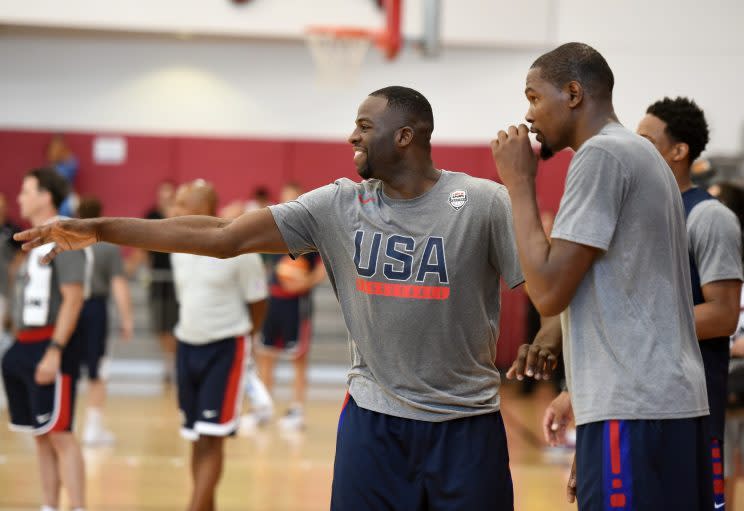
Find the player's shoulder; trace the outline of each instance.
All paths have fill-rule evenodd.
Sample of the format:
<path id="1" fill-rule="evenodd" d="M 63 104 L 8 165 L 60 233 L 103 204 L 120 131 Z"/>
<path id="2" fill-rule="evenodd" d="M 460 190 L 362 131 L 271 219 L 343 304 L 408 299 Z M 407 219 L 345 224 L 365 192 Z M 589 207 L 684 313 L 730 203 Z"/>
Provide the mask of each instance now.
<path id="1" fill-rule="evenodd" d="M 726 225 L 739 227 L 739 221 L 735 213 L 717 199 L 712 198 L 698 203 L 690 212 L 688 219 L 688 223 L 693 224 L 704 224 L 707 228 L 713 225 L 721 227 Z"/>
<path id="2" fill-rule="evenodd" d="M 64 273 L 69 272 L 76 272 L 85 267 L 88 260 L 85 254 L 84 250 L 70 250 L 59 253 L 52 261 L 53 267 L 56 271 Z"/>
<path id="3" fill-rule="evenodd" d="M 355 197 L 364 191 L 364 187 L 368 185 L 367 181 L 359 183 L 347 178 L 340 178 L 330 183 L 311 190 L 300 196 L 299 201 L 305 203 L 320 203 L 330 201 L 342 200 L 346 198 Z M 377 180 L 368 180 L 372 182 Z"/>
<path id="4" fill-rule="evenodd" d="M 581 147 L 576 155 L 602 151 L 611 155 L 621 161 L 630 156 L 636 156 L 643 153 L 653 154 L 656 150 L 648 140 L 618 123 L 611 123 L 603 128 L 600 132 L 586 141 Z"/>
<path id="5" fill-rule="evenodd" d="M 468 200 L 481 201 L 481 200 L 490 201 L 509 201 L 507 188 L 502 184 L 492 180 L 473 176 L 463 172 L 442 170 L 443 175 L 447 180 L 446 185 L 448 189 L 461 189 L 469 195 Z"/>

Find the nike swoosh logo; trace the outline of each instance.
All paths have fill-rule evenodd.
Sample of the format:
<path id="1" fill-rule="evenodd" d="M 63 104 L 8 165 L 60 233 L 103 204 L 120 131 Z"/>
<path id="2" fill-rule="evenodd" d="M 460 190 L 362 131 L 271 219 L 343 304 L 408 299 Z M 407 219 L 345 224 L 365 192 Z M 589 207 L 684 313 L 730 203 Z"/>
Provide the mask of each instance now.
<path id="1" fill-rule="evenodd" d="M 715 509 L 719 509 L 724 507 L 725 506 L 725 502 L 719 504 L 718 503 L 714 503 L 714 505 Z"/>
<path id="2" fill-rule="evenodd" d="M 371 197 L 366 199 L 359 195 L 358 197 L 361 204 L 366 204 L 374 201 L 374 197 Z"/>

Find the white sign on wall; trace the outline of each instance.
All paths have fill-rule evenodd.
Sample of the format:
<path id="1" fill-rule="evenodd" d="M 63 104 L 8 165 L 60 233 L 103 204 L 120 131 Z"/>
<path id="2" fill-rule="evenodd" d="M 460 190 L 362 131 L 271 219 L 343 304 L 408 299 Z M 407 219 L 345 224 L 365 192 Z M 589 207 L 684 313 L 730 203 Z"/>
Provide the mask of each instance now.
<path id="1" fill-rule="evenodd" d="M 99 136 L 94 139 L 93 146 L 93 159 L 96 164 L 107 165 L 117 165 L 122 164 L 126 160 L 127 148 L 126 138 L 118 136 Z"/>

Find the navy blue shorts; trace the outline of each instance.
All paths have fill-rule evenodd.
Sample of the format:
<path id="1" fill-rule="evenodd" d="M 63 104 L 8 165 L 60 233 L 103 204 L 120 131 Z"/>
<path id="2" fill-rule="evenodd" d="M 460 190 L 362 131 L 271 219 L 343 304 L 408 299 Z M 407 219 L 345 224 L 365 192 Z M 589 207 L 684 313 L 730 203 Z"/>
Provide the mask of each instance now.
<path id="1" fill-rule="evenodd" d="M 578 506 L 581 511 L 706 510 L 714 509 L 713 482 L 711 471 L 711 448 L 707 416 L 689 419 L 663 420 L 613 420 L 590 423 L 577 427 L 576 469 Z"/>
<path id="2" fill-rule="evenodd" d="M 283 298 L 271 297 L 263 329 L 259 348 L 266 348 L 278 351 L 282 351 L 296 358 L 305 355 L 309 349 L 312 333 L 311 302 L 309 296 L 293 298 Z"/>
<path id="3" fill-rule="evenodd" d="M 77 332 L 81 339 L 82 349 L 81 365 L 86 368 L 88 379 L 97 380 L 102 377 L 101 370 L 101 364 L 106 352 L 106 345 L 108 330 L 108 303 L 106 297 L 92 297 L 86 300 L 81 311 L 77 326 Z"/>
<path id="4" fill-rule="evenodd" d="M 56 432 L 68 432 L 73 430 L 76 390 L 80 362 L 79 341 L 75 334 L 71 337 L 62 355 L 60 371 L 54 383 L 47 385 L 38 385 L 34 379 L 37 365 L 44 355 L 49 344 L 53 327 L 35 329 L 36 332 L 44 332 L 43 338 L 18 340 L 8 349 L 2 360 L 2 375 L 8 403 L 11 430 L 40 435 Z M 33 335 L 34 330 L 24 331 Z"/>
<path id="5" fill-rule="evenodd" d="M 442 422 L 425 422 L 386 415 L 358 407 L 348 394 L 339 421 L 333 479 L 331 511 L 374 511 L 389 510 L 412 511 L 442 511 L 451 510 L 474 511 L 513 511 L 513 492 L 505 430 L 501 416 L 498 412 Z"/>
<path id="6" fill-rule="evenodd" d="M 234 434 L 238 428 L 242 395 L 243 360 L 245 349 L 245 338 L 241 336 L 221 340 L 202 345 L 193 345 L 178 341 L 176 356 L 178 399 L 182 417 L 181 435 L 185 438 L 195 441 L 200 435 L 219 436 L 228 436 Z"/>

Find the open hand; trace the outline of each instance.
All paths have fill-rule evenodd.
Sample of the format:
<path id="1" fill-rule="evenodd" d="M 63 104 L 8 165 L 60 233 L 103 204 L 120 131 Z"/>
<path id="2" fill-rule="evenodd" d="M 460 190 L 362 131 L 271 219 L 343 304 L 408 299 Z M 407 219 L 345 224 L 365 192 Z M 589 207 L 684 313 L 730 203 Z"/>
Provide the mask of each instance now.
<path id="1" fill-rule="evenodd" d="M 543 419 L 543 431 L 546 442 L 551 446 L 565 445 L 566 441 L 566 431 L 568 426 L 573 420 L 573 412 L 569 393 L 564 391 L 555 398 L 546 409 Z"/>
<path id="2" fill-rule="evenodd" d="M 557 354 L 547 347 L 535 343 L 531 344 L 522 344 L 519 348 L 517 357 L 505 375 L 509 379 L 523 380 L 525 376 L 532 377 L 536 380 L 542 379 L 546 380 L 550 379 L 557 366 L 558 361 Z"/>
<path id="3" fill-rule="evenodd" d="M 534 180 L 537 172 L 537 158 L 529 138 L 529 130 L 526 125 L 520 123 L 519 127 L 511 126 L 505 131 L 500 131 L 496 139 L 491 141 L 492 156 L 502 181 L 508 189 L 522 180 Z"/>
<path id="4" fill-rule="evenodd" d="M 506 374 L 508 379 L 514 379 L 523 380 L 525 376 L 534 377 L 536 381 L 542 379 L 546 380 L 550 379 L 558 364 L 558 358 L 562 351 L 562 340 L 560 320 L 557 316 L 541 318 L 541 327 L 531 344 L 523 344 L 519 348 L 517 357 Z"/>
<path id="5" fill-rule="evenodd" d="M 41 259 L 44 264 L 48 263 L 61 252 L 81 249 L 98 242 L 94 220 L 73 220 L 59 220 L 43 225 L 32 228 L 14 235 L 14 240 L 24 242 L 21 249 L 28 251 L 40 246 L 51 243 L 56 243 L 52 250 Z"/>

